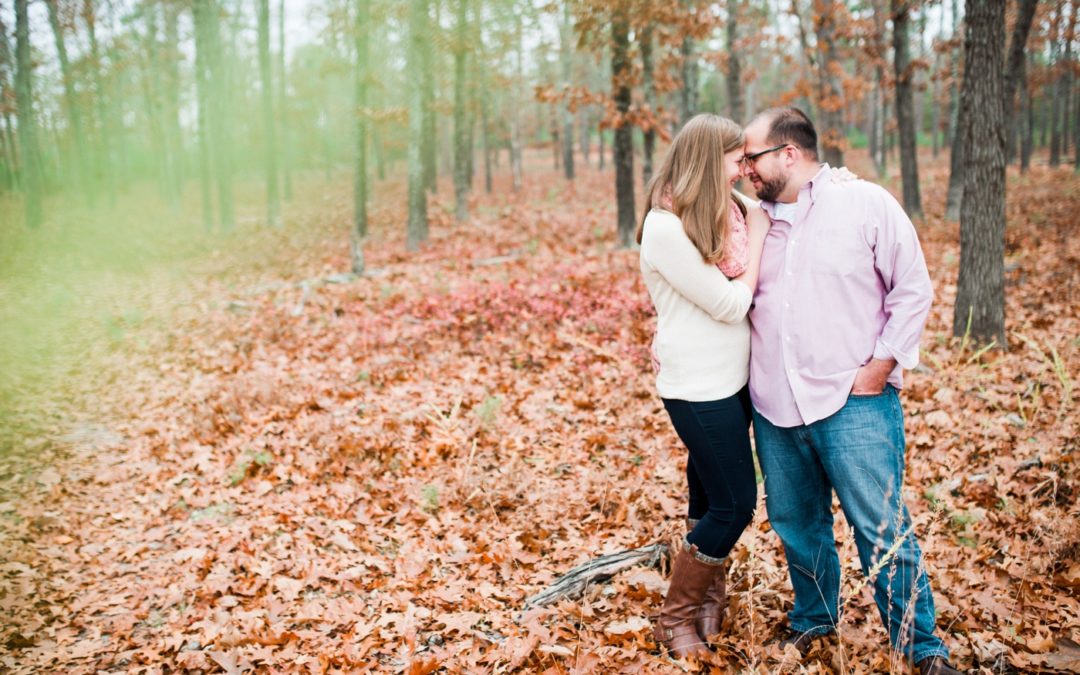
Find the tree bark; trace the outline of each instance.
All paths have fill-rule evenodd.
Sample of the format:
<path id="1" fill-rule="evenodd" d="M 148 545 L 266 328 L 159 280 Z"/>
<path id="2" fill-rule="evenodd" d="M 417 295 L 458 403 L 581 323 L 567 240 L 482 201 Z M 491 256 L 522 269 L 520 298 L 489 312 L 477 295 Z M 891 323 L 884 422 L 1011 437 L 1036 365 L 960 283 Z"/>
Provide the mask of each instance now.
<path id="1" fill-rule="evenodd" d="M 362 274 L 364 270 L 363 242 L 368 233 L 368 195 L 369 191 L 368 148 L 370 120 L 368 113 L 368 91 L 370 76 L 370 31 L 371 27 L 370 0 L 357 0 L 354 33 L 356 62 L 355 71 L 355 158 L 353 188 L 354 205 L 353 224 L 351 242 L 351 269 L 354 274 Z"/>
<path id="2" fill-rule="evenodd" d="M 572 83 L 573 47 L 573 25 L 570 14 L 570 5 L 568 1 L 564 0 L 563 5 L 563 16 L 560 28 L 560 54 L 561 76 L 564 91 L 567 97 L 560 107 L 562 118 L 562 148 L 563 152 L 562 161 L 564 175 L 567 180 L 573 180 L 575 176 L 574 155 L 574 140 L 573 136 L 574 116 L 569 96 Z"/>
<path id="3" fill-rule="evenodd" d="M 836 0 L 820 0 L 814 4 L 819 10 L 814 20 L 817 42 L 817 53 L 818 105 L 820 112 L 822 133 L 819 141 L 822 148 L 824 161 L 835 167 L 843 166 L 844 162 L 843 154 L 845 143 L 843 123 L 844 98 L 842 88 L 834 72 L 841 67 L 835 44 L 837 15 L 842 5 Z"/>
<path id="4" fill-rule="evenodd" d="M 510 159 L 513 191 L 517 192 L 521 190 L 523 181 L 522 152 L 522 134 L 519 108 L 523 103 L 524 96 L 521 91 L 524 82 L 523 59 L 523 21 L 519 12 L 515 17 L 515 44 L 516 70 L 517 76 L 513 87 L 514 99 L 511 104 L 512 109 L 510 123 Z"/>
<path id="5" fill-rule="evenodd" d="M 42 187 L 42 169 L 37 140 L 37 125 L 33 110 L 31 49 L 29 33 L 28 0 L 15 0 L 16 28 L 16 99 L 19 141 L 22 163 L 22 182 L 25 195 L 25 222 L 30 227 L 37 228 L 43 222 Z"/>
<path id="6" fill-rule="evenodd" d="M 86 146 L 86 135 L 83 128 L 81 109 L 78 105 L 74 78 L 67 51 L 63 24 L 59 13 L 58 0 L 46 0 L 50 25 L 52 30 L 60 68 L 64 92 L 64 107 L 70 126 L 70 132 L 75 149 L 74 161 L 69 168 L 73 174 L 76 187 L 83 193 L 84 197 L 92 203 L 93 199 L 93 191 L 88 183 L 88 152 Z"/>
<path id="7" fill-rule="evenodd" d="M 18 189 L 18 180 L 19 164 L 16 144 L 14 137 L 14 124 L 11 117 L 10 107 L 6 104 L 1 107 L 3 113 L 0 117 L 0 122 L 3 126 L 0 130 L 0 138 L 3 148 L 3 160 L 7 169 L 6 184 L 7 189 Z M 0 100 L 9 101 L 14 97 L 7 75 L 13 68 L 13 62 L 7 29 L 0 18 Z"/>
<path id="8" fill-rule="evenodd" d="M 738 29 L 740 2 L 732 0 L 728 2 L 728 14 L 726 28 L 727 61 L 726 86 L 728 97 L 728 112 L 730 119 L 740 124 L 744 123 L 744 109 L 742 91 L 742 82 L 740 49 L 738 45 Z"/>
<path id="9" fill-rule="evenodd" d="M 634 243 L 635 219 L 635 206 L 633 172 L 632 126 L 626 118 L 631 104 L 629 45 L 629 21 L 625 8 L 620 6 L 615 9 L 612 19 L 612 85 L 616 116 L 614 137 L 614 159 L 616 179 L 617 223 L 618 243 L 619 247 L 629 247 Z"/>
<path id="10" fill-rule="evenodd" d="M 1027 62 L 1031 59 L 1030 55 L 1023 59 L 1019 78 L 1020 92 L 1020 125 L 1019 129 L 1020 141 L 1020 165 L 1021 173 L 1026 173 L 1030 165 L 1033 148 L 1034 117 L 1030 94 L 1030 84 L 1026 78 Z"/>
<path id="11" fill-rule="evenodd" d="M 201 201 L 204 230 L 213 231 L 214 223 L 212 187 L 213 179 L 210 146 L 211 141 L 210 124 L 210 103 L 211 91 L 209 67 L 209 47 L 206 34 L 206 13 L 209 9 L 204 0 L 196 0 L 193 5 L 194 36 L 196 45 L 195 56 L 195 71 L 198 124 L 198 147 Z"/>
<path id="12" fill-rule="evenodd" d="M 1004 65 L 1005 20 L 1004 3 L 967 0 L 966 11 L 965 61 L 966 65 L 962 94 L 962 112 L 965 155 L 968 159 L 960 221 L 961 239 L 961 258 L 953 327 L 954 336 L 968 336 L 983 344 L 993 340 L 1003 348 L 1007 346 L 1005 332 L 1004 261 L 1005 233 L 1005 164 Z"/>
<path id="13" fill-rule="evenodd" d="M 206 2 L 208 10 L 205 14 L 209 57 L 208 61 L 212 94 L 210 100 L 211 124 L 211 147 L 215 160 L 215 175 L 217 186 L 219 222 L 223 230 L 230 231 L 235 228 L 235 218 L 232 182 L 233 176 L 233 166 L 231 148 L 232 137 L 230 120 L 231 108 L 228 104 L 230 90 L 221 41 L 217 0 L 195 0 Z"/>
<path id="14" fill-rule="evenodd" d="M 407 57 L 408 79 L 409 142 L 408 149 L 408 216 L 407 249 L 414 252 L 428 235 L 426 184 L 425 177 L 424 145 L 426 140 L 424 107 L 426 86 L 423 71 L 426 61 L 424 54 L 426 48 L 424 43 L 429 39 L 427 25 L 429 21 L 428 0 L 410 0 L 409 23 L 409 48 Z"/>
<path id="15" fill-rule="evenodd" d="M 640 49 L 642 64 L 643 85 L 646 110 L 652 118 L 643 130 L 643 184 L 646 188 L 652 177 L 656 135 L 655 126 L 658 122 L 656 118 L 656 94 L 654 76 L 653 53 L 653 27 L 649 25 L 642 29 L 640 39 Z"/>
<path id="16" fill-rule="evenodd" d="M 467 201 L 469 182 L 468 156 L 471 152 L 468 142 L 467 128 L 471 123 L 466 120 L 466 102 L 467 10 L 467 0 L 457 0 L 457 14 L 456 37 L 454 49 L 455 76 L 454 87 L 454 109 L 453 113 L 454 131 L 454 176 L 455 198 L 455 215 L 457 222 L 462 223 L 468 219 L 468 206 Z"/>
<path id="17" fill-rule="evenodd" d="M 163 123 L 171 168 L 170 176 L 172 183 L 170 187 L 171 198 L 176 206 L 180 207 L 186 173 L 185 168 L 183 135 L 180 123 L 181 96 L 182 86 L 180 71 L 181 56 L 179 48 L 179 14 L 182 7 L 178 4 L 169 3 L 162 8 L 165 13 L 165 66 L 164 71 L 167 78 L 163 91 Z"/>
<path id="18" fill-rule="evenodd" d="M 900 153 L 904 208 L 912 219 L 921 219 L 923 215 L 918 175 L 917 142 L 913 104 L 912 80 L 914 71 L 911 65 L 908 40 L 908 27 L 910 16 L 910 6 L 906 0 L 892 0 L 894 61 L 896 80 L 896 111 L 900 141 Z"/>
<path id="19" fill-rule="evenodd" d="M 955 221 L 959 219 L 965 183 L 965 146 L 963 135 L 960 131 L 960 120 L 967 116 L 967 111 L 963 109 L 964 102 L 962 96 L 955 95 L 953 99 L 951 146 L 950 155 L 950 170 L 945 215 L 947 220 Z M 958 11 L 957 2 L 952 0 L 953 32 L 954 38 L 959 32 Z M 959 60 L 954 58 L 953 71 L 953 88 L 960 77 L 959 73 L 960 69 L 956 65 Z M 963 78 L 966 79 L 966 61 Z"/>
<path id="20" fill-rule="evenodd" d="M 1063 102 L 1064 70 L 1062 57 L 1061 32 L 1065 3 L 1059 3 L 1055 13 L 1054 26 L 1051 36 L 1051 66 L 1054 77 L 1052 84 L 1052 97 L 1050 109 L 1049 131 L 1050 139 L 1050 155 L 1049 162 L 1051 167 L 1056 167 L 1060 165 L 1061 157 L 1061 123 Z"/>
<path id="21" fill-rule="evenodd" d="M 679 99 L 680 107 L 680 126 L 696 114 L 698 106 L 698 88 L 699 70 L 695 39 L 688 34 L 683 36 L 680 47 L 681 60 L 681 72 L 682 86 Z M 694 0 L 683 0 L 683 6 L 692 11 L 694 7 Z"/>
<path id="22" fill-rule="evenodd" d="M 1025 57 L 1026 45 L 1032 24 L 1038 0 L 1019 0 L 1017 15 L 1010 41 L 1008 56 L 1005 86 L 1005 107 L 1007 138 L 1006 156 L 1009 162 L 1015 157 L 1017 132 L 1019 127 L 1015 110 L 1016 93 L 1025 70 Z"/>
<path id="23" fill-rule="evenodd" d="M 283 182 L 284 200 L 292 201 L 292 187 L 291 162 L 289 138 L 290 130 L 288 118 L 288 100 L 286 91 L 287 73 L 285 50 L 285 0 L 280 0 L 278 12 L 278 115 L 281 122 L 280 137 L 281 143 L 280 148 L 281 170 Z"/>
<path id="24" fill-rule="evenodd" d="M 264 159 L 267 219 L 270 226 L 275 229 L 282 227 L 277 164 L 278 155 L 276 139 L 276 127 L 274 109 L 274 89 L 271 73 L 270 38 L 270 13 L 269 0 L 258 0 L 258 56 L 261 85 L 261 99 L 264 139 Z"/>
<path id="25" fill-rule="evenodd" d="M 426 37 L 420 45 L 422 70 L 421 77 L 423 101 L 422 111 L 422 126 L 424 137 L 422 148 L 422 156 L 424 184 L 428 191 L 435 192 L 437 188 L 437 155 L 438 141 L 437 118 L 435 112 L 435 78 L 434 47 L 435 31 L 440 28 L 433 24 L 430 15 L 430 5 L 425 1 L 425 10 L 428 14 L 423 27 Z"/>

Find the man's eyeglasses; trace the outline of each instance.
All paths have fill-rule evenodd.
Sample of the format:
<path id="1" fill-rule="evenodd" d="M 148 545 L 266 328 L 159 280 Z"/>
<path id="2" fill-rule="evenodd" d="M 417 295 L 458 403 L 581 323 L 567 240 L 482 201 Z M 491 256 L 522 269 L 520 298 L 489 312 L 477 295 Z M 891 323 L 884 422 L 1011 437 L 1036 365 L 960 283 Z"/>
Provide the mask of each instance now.
<path id="1" fill-rule="evenodd" d="M 790 144 L 784 143 L 759 152 L 744 156 L 741 161 L 744 166 L 753 167 L 758 159 L 766 154 L 780 150 L 788 146 Z"/>

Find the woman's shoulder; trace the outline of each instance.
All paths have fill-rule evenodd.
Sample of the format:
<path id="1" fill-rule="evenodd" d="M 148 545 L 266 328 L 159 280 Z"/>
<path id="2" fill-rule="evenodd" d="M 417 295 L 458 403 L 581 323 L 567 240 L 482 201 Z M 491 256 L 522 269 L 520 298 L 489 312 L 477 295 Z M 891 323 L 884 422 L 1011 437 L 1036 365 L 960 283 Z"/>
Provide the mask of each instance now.
<path id="1" fill-rule="evenodd" d="M 677 215 L 670 211 L 660 208 L 653 207 L 646 215 L 644 223 L 644 235 L 649 235 L 651 231 L 654 235 L 669 232 L 683 232 L 682 221 Z"/>

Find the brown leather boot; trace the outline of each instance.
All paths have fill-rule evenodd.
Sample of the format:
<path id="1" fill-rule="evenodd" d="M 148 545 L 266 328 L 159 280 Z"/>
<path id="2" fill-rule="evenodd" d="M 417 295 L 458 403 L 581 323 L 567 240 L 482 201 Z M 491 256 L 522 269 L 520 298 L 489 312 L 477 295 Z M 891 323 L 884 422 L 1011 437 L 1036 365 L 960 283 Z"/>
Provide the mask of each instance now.
<path id="1" fill-rule="evenodd" d="M 698 631 L 696 624 L 697 614 L 720 566 L 706 562 L 696 557 L 698 550 L 694 545 L 685 542 L 674 561 L 668 592 L 654 630 L 654 638 L 676 658 L 691 656 L 699 658 L 709 653 L 708 646 Z"/>
<path id="2" fill-rule="evenodd" d="M 712 585 L 707 592 L 705 599 L 697 614 L 697 628 L 700 635 L 708 641 L 714 636 L 719 634 L 724 614 L 728 604 L 726 593 L 726 567 L 721 564 Z M 687 518 L 686 522 L 688 534 L 697 524 L 699 520 Z"/>
<path id="3" fill-rule="evenodd" d="M 925 658 L 917 664 L 920 675 L 959 675 L 963 672 L 952 667 L 945 658 L 938 656 L 934 656 Z"/>

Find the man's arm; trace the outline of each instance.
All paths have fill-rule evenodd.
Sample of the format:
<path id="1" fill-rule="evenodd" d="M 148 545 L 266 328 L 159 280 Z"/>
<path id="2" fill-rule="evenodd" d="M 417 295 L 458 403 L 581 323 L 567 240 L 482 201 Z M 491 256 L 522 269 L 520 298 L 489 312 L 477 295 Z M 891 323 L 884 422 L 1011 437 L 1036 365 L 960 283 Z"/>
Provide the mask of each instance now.
<path id="1" fill-rule="evenodd" d="M 928 271 L 914 226 L 900 205 L 892 196 L 882 189 L 882 196 L 877 205 L 874 232 L 875 267 L 885 284 L 886 294 L 883 301 L 886 323 L 876 342 L 872 360 L 861 369 L 856 377 L 853 393 L 881 393 L 889 375 L 898 363 L 905 369 L 915 368 L 919 361 L 919 342 L 933 298 L 933 290 Z"/>

